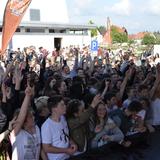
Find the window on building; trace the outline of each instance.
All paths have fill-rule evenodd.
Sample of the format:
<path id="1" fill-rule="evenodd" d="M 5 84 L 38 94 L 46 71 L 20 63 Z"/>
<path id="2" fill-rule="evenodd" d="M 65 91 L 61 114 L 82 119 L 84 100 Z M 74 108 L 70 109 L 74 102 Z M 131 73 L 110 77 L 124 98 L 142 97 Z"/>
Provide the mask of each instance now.
<path id="1" fill-rule="evenodd" d="M 30 9 L 30 20 L 33 21 L 40 21 L 40 10 L 38 9 Z"/>
<path id="2" fill-rule="evenodd" d="M 16 32 L 21 32 L 20 28 L 18 28 L 17 27 Z"/>
<path id="3" fill-rule="evenodd" d="M 70 30 L 69 33 L 71 34 L 75 34 L 75 31 L 74 30 Z"/>
<path id="4" fill-rule="evenodd" d="M 88 35 L 88 30 L 86 29 L 87 30 L 83 30 L 83 35 Z"/>
<path id="5" fill-rule="evenodd" d="M 26 28 L 25 31 L 26 32 L 30 32 L 30 28 Z"/>
<path id="6" fill-rule="evenodd" d="M 37 28 L 26 28 L 25 31 L 26 32 L 39 33 L 44 33 L 45 31 L 45 29 Z"/>
<path id="7" fill-rule="evenodd" d="M 0 27 L 0 32 L 2 32 L 2 27 Z"/>
<path id="8" fill-rule="evenodd" d="M 55 33 L 55 30 L 53 29 L 49 29 L 49 33 Z"/>
<path id="9" fill-rule="evenodd" d="M 60 33 L 66 33 L 66 30 L 60 30 Z"/>
<path id="10" fill-rule="evenodd" d="M 76 29 L 75 34 L 80 35 L 84 34 L 83 33 L 83 31 L 81 30 L 77 30 Z"/>

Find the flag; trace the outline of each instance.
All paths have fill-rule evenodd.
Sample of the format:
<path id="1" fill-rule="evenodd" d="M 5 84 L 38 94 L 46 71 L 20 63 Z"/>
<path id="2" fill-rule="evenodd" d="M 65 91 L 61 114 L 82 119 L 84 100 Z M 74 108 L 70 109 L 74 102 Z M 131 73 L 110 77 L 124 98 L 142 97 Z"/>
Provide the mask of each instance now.
<path id="1" fill-rule="evenodd" d="M 2 39 L 1 54 L 3 54 L 4 53 L 13 35 L 21 21 L 27 9 L 31 2 L 31 0 L 8 0 L 8 1 L 5 8 L 3 19 L 2 37 Z"/>

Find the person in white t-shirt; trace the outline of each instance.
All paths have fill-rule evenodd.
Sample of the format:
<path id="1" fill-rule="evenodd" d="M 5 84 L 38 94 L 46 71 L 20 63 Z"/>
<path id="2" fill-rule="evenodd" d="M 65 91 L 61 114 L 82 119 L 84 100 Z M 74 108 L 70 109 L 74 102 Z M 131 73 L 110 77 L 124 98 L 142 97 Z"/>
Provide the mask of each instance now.
<path id="1" fill-rule="evenodd" d="M 12 147 L 12 160 L 39 160 L 40 156 L 41 148 L 40 150 L 41 141 L 39 128 L 35 125 L 33 113 L 28 107 L 30 103 L 32 95 L 33 95 L 33 88 L 32 88 L 28 86 L 25 91 L 25 97 L 22 105 L 20 111 L 15 112 L 14 118 L 18 117 L 17 118 L 13 127 L 13 129 L 10 134 L 10 139 Z M 43 151 L 43 155 L 42 159 L 45 160 L 47 159 Z"/>
<path id="2" fill-rule="evenodd" d="M 46 120 L 42 126 L 41 130 L 42 134 L 42 142 L 44 150 L 47 154 L 49 160 L 64 160 L 68 158 L 69 158 L 69 156 L 74 154 L 77 150 L 77 146 L 74 142 L 70 141 L 69 137 L 69 133 L 67 123 L 64 116 L 63 116 L 66 112 L 66 105 L 65 105 L 62 97 L 58 95 L 48 99 L 48 107 L 51 113 L 51 116 Z"/>

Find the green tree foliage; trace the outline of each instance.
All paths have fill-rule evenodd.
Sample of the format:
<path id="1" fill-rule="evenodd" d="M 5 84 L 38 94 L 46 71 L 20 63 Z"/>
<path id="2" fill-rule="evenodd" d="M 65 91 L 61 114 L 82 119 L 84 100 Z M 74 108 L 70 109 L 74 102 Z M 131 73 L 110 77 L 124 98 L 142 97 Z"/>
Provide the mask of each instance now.
<path id="1" fill-rule="evenodd" d="M 128 42 L 128 35 L 126 33 L 122 33 L 118 32 L 118 31 L 116 27 L 111 27 L 111 31 L 112 41 L 114 43 L 123 43 Z"/>
<path id="2" fill-rule="evenodd" d="M 155 32 L 153 33 L 156 38 L 156 44 L 160 44 L 160 31 Z"/>
<path id="3" fill-rule="evenodd" d="M 134 40 L 128 40 L 128 43 L 129 45 L 134 44 Z"/>
<path id="4" fill-rule="evenodd" d="M 91 29 L 91 37 L 94 37 L 98 35 L 97 28 L 95 29 Z M 95 23 L 91 20 L 90 19 L 89 24 L 93 25 Z"/>
<path id="5" fill-rule="evenodd" d="M 106 31 L 107 31 L 105 26 L 100 26 L 98 27 L 98 31 L 99 31 L 101 35 L 105 35 Z"/>
<path id="6" fill-rule="evenodd" d="M 156 39 L 153 35 L 147 34 L 146 34 L 143 39 L 142 42 L 142 44 L 147 45 L 151 45 L 156 44 Z"/>

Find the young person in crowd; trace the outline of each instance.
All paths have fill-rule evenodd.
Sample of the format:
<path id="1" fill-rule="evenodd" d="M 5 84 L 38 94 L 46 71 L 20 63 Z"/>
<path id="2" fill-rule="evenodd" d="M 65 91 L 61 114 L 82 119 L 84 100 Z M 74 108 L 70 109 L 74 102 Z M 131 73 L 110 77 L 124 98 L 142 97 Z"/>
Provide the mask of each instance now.
<path id="1" fill-rule="evenodd" d="M 35 125 L 33 111 L 29 109 L 29 107 L 33 93 L 33 88 L 32 88 L 28 86 L 25 91 L 25 97 L 22 105 L 20 111 L 18 111 L 15 113 L 15 117 L 17 117 L 14 127 L 10 134 L 10 139 L 12 146 L 12 159 L 16 160 L 23 159 L 30 159 L 39 160 L 41 153 L 44 160 L 45 158 L 45 154 L 41 152 L 41 139 L 40 132 L 39 128 Z"/>
<path id="2" fill-rule="evenodd" d="M 101 99 L 100 95 L 96 95 L 98 96 L 95 96 L 89 108 L 85 110 L 85 107 L 82 101 L 74 99 L 70 101 L 69 101 L 67 109 L 67 113 L 66 115 L 69 128 L 70 132 L 70 136 L 74 141 L 77 145 L 78 146 L 78 150 L 77 154 L 79 154 L 85 152 L 87 149 L 89 144 L 88 143 L 90 139 L 90 134 L 88 128 L 89 130 L 89 120 L 92 115 L 94 111 L 94 109 L 101 100 Z"/>
<path id="3" fill-rule="evenodd" d="M 42 124 L 42 141 L 44 149 L 48 159 L 58 159 L 75 158 L 76 154 L 84 155 L 94 153 L 89 151 L 90 137 L 96 143 L 91 143 L 99 146 L 104 141 L 96 141 L 101 132 L 107 134 L 105 142 L 107 147 L 113 139 L 107 137 L 114 128 L 105 131 L 105 126 L 115 123 L 122 131 L 125 137 L 122 146 L 128 147 L 132 150 L 137 143 L 141 142 L 139 137 L 146 134 L 146 128 L 151 132 L 158 130 L 160 124 L 159 117 L 159 90 L 160 73 L 159 64 L 155 64 L 152 58 L 147 57 L 144 64 L 140 66 L 136 66 L 134 60 L 136 60 L 135 56 L 129 52 L 123 52 L 122 50 L 116 54 L 114 52 L 108 56 L 112 51 L 107 51 L 101 47 L 101 52 L 98 56 L 94 57 L 89 53 L 89 47 L 84 47 L 81 49 L 78 47 L 72 46 L 58 50 L 56 55 L 51 55 L 47 50 L 39 57 L 34 46 L 24 48 L 24 50 L 20 49 L 16 52 L 9 53 L 9 59 L 5 56 L 1 56 L 2 60 L 0 68 L 0 85 L 1 89 L 0 118 L 0 135 L 2 132 L 2 140 L 7 133 L 8 135 L 9 122 L 13 119 L 15 111 L 21 107 L 17 121 L 13 124 L 13 129 L 10 134 L 10 138 L 13 150 L 11 154 L 9 148 L 1 147 L 9 153 L 10 159 L 38 159 L 40 155 L 41 145 L 40 131 L 34 122 L 36 122 L 40 128 Z M 99 93 L 105 105 L 101 102 L 97 104 L 96 121 L 93 117 L 93 113 L 96 107 L 92 105 L 92 98 Z M 88 126 L 88 119 L 93 120 L 94 128 L 92 133 L 86 126 Z M 106 108 L 102 119 L 98 110 L 105 107 Z M 35 121 L 34 120 L 32 111 L 26 109 L 31 106 L 35 113 Z M 30 90 L 34 85 L 34 97 L 30 95 Z M 101 126 L 101 131 L 95 133 L 94 130 Z M 46 158 L 42 149 L 42 159 Z M 63 100 L 64 99 L 68 108 L 67 110 Z M 85 109 L 81 102 L 84 102 Z M 66 114 L 67 121 L 64 119 Z M 26 99 L 23 100 L 24 94 Z M 56 96 L 58 94 L 63 97 Z M 76 104 L 73 99 L 76 99 Z M 103 126 L 101 123 L 103 120 Z"/>
<path id="4" fill-rule="evenodd" d="M 68 158 L 69 158 L 69 156 L 74 154 L 77 150 L 77 145 L 70 139 L 69 134 L 68 126 L 66 121 L 64 115 L 66 112 L 66 106 L 62 97 L 57 95 L 58 96 L 54 96 L 48 100 L 48 107 L 51 114 L 51 116 L 46 120 L 42 126 L 41 130 L 42 134 L 42 142 L 44 151 L 47 153 L 47 156 L 49 160 L 55 159 L 56 160 L 64 160 Z"/>
<path id="5" fill-rule="evenodd" d="M 91 131 L 94 133 L 94 138 L 92 139 L 91 146 L 93 148 L 97 148 L 102 146 L 111 142 L 117 142 L 117 143 L 123 140 L 124 136 L 122 132 L 116 125 L 113 120 L 111 120 L 108 116 L 106 108 L 104 103 L 100 102 L 96 107 L 95 112 L 95 114 L 92 121 L 93 122 L 90 126 Z"/>

